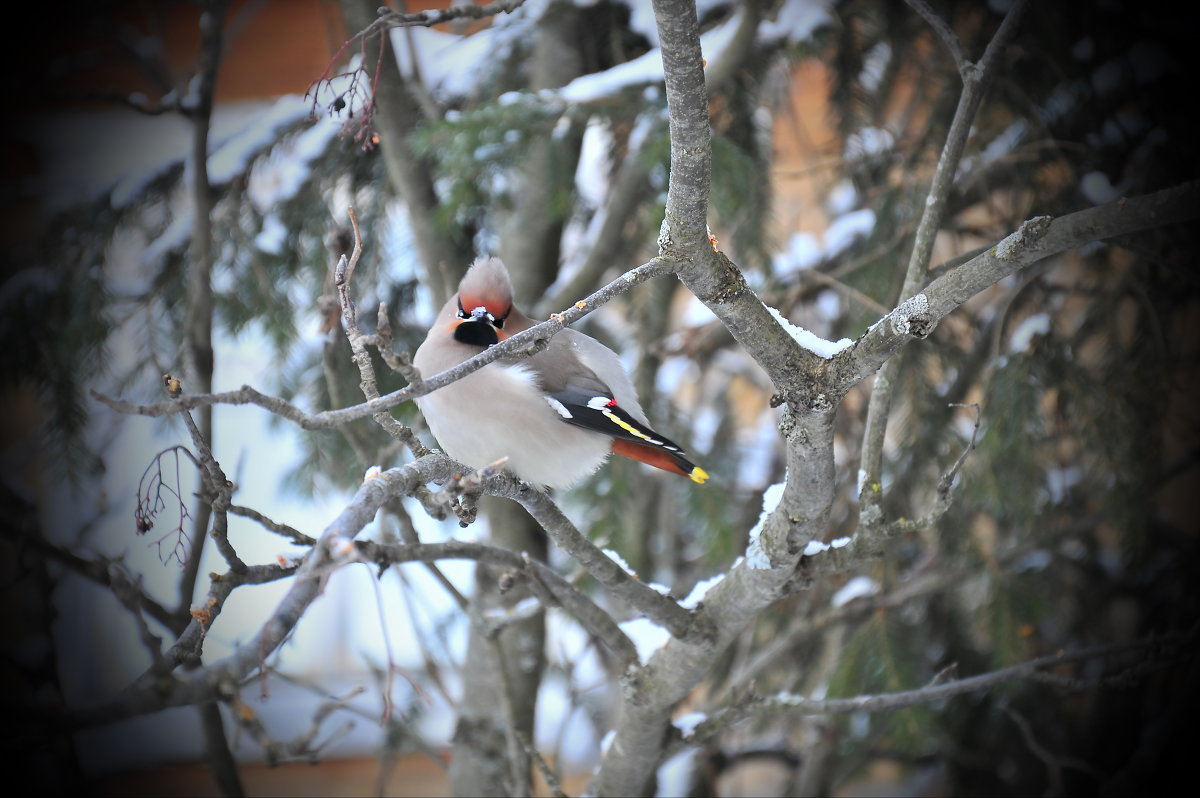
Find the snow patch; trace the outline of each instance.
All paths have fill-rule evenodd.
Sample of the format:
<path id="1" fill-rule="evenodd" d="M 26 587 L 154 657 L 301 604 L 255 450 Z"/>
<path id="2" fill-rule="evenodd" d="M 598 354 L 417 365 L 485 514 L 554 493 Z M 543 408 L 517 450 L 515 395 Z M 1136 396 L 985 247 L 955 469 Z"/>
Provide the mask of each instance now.
<path id="1" fill-rule="evenodd" d="M 928 299 L 924 293 L 919 293 L 903 302 L 889 314 L 894 329 L 897 334 L 906 335 L 910 333 L 914 317 L 920 317 L 928 311 Z"/>
<path id="2" fill-rule="evenodd" d="M 869 93 L 874 94 L 880 85 L 888 63 L 891 59 L 892 53 L 890 45 L 885 41 L 880 41 L 863 56 L 863 67 L 859 75 L 859 82 Z"/>
<path id="3" fill-rule="evenodd" d="M 875 127 L 865 127 L 847 136 L 844 147 L 843 158 L 847 161 L 861 160 L 871 156 L 877 155 L 890 151 L 895 144 L 895 136 L 887 129 Z"/>
<path id="4" fill-rule="evenodd" d="M 768 311 L 798 344 L 807 350 L 825 359 L 830 359 L 843 350 L 853 345 L 853 341 L 847 338 L 843 338 L 835 342 L 828 341 L 803 328 L 793 324 L 778 310 L 770 306 L 765 306 Z"/>
<path id="5" fill-rule="evenodd" d="M 1080 189 L 1087 200 L 1095 205 L 1111 202 L 1120 198 L 1122 192 L 1119 188 L 1114 186 L 1109 178 L 1105 173 L 1098 171 L 1093 171 L 1084 175 L 1080 181 Z"/>
<path id="6" fill-rule="evenodd" d="M 688 596 L 681 601 L 680 605 L 687 609 L 695 609 L 703 599 L 707 593 L 724 579 L 725 575 L 722 573 L 696 583 Z"/>
<path id="7" fill-rule="evenodd" d="M 673 724 L 680 732 L 682 736 L 686 739 L 693 735 L 697 727 L 707 719 L 707 715 L 702 712 L 691 712 L 683 715 L 673 720 Z"/>
<path id="8" fill-rule="evenodd" d="M 820 28 L 831 23 L 830 4 L 819 0 L 785 0 L 775 13 L 773 19 L 762 20 L 758 30 L 758 43 L 765 43 L 782 39 L 795 43 L 808 40 Z"/>
<path id="9" fill-rule="evenodd" d="M 279 255 L 283 252 L 288 232 L 287 228 L 276 213 L 268 213 L 263 219 L 262 229 L 254 240 L 255 247 L 261 251 L 270 254 Z"/>
<path id="10" fill-rule="evenodd" d="M 183 248 L 190 240 L 194 222 L 193 215 L 190 207 L 173 219 L 167 229 L 145 248 L 140 257 L 142 264 L 154 264 L 165 255 Z"/>
<path id="11" fill-rule="evenodd" d="M 879 592 L 879 584 L 867 576 L 856 576 L 848 581 L 844 586 L 835 593 L 831 600 L 831 606 L 840 607 L 857 598 L 874 595 Z"/>
<path id="12" fill-rule="evenodd" d="M 299 95 L 284 95 L 263 113 L 253 118 L 247 125 L 224 141 L 210 153 L 207 164 L 210 182 L 214 185 L 221 185 L 244 173 L 252 159 L 272 146 L 278 139 L 281 130 L 308 117 L 311 111 L 311 102 Z M 337 124 L 329 124 L 331 130 L 336 131 Z"/>
<path id="13" fill-rule="evenodd" d="M 657 651 L 666 645 L 670 638 L 670 633 L 663 627 L 646 618 L 638 618 L 619 624 L 619 628 L 630 638 L 634 645 L 641 663 L 646 664 Z"/>
<path id="14" fill-rule="evenodd" d="M 811 268 L 821 260 L 822 254 L 822 249 L 815 236 L 811 232 L 795 232 L 790 236 L 786 250 L 775 255 L 772 260 L 774 273 L 778 276 L 786 276 L 795 272 Z"/>
<path id="15" fill-rule="evenodd" d="M 808 542 L 803 552 L 803 556 L 814 556 L 833 549 L 843 548 L 851 543 L 852 537 L 841 537 L 833 540 L 828 544 L 814 539 Z"/>
<path id="16" fill-rule="evenodd" d="M 860 209 L 842 215 L 835 219 L 824 232 L 824 254 L 826 258 L 830 258 L 842 252 L 854 243 L 858 238 L 868 236 L 876 224 L 876 217 L 874 211 L 869 209 Z"/>
<path id="17" fill-rule="evenodd" d="M 472 95 L 486 80 L 486 76 L 496 63 L 506 58 L 515 40 L 528 33 L 534 22 L 528 14 L 497 15 L 490 26 L 468 36 L 462 36 L 425 27 L 399 28 L 391 30 L 391 39 L 399 67 L 406 78 L 414 80 L 414 64 L 426 88 L 436 100 L 443 102 Z"/>
<path id="18" fill-rule="evenodd" d="M 1030 347 L 1035 336 L 1044 336 L 1049 333 L 1051 326 L 1051 320 L 1049 314 L 1041 313 L 1026 318 L 1015 328 L 1010 337 L 1009 353 L 1017 353 L 1027 351 Z"/>
<path id="19" fill-rule="evenodd" d="M 749 533 L 749 542 L 745 556 L 747 567 L 754 569 L 769 569 L 771 565 L 769 558 L 761 547 L 761 537 L 768 516 L 776 510 L 781 501 L 786 481 L 786 474 L 785 480 L 770 486 L 764 491 L 762 499 L 763 504 L 761 513 L 755 525 Z"/>
<path id="20" fill-rule="evenodd" d="M 636 578 L 637 574 L 622 557 L 619 553 L 611 549 L 605 548 L 602 552 L 628 574 Z"/>
<path id="21" fill-rule="evenodd" d="M 612 96 L 627 88 L 663 82 L 662 56 L 652 6 L 644 0 L 627 0 L 631 13 L 630 28 L 646 37 L 654 48 L 632 61 L 622 63 L 602 72 L 581 76 L 556 92 L 557 96 L 569 102 L 584 103 Z M 758 44 L 765 44 L 782 39 L 797 41 L 808 38 L 820 26 L 829 22 L 831 18 L 826 5 L 805 0 L 788 0 L 777 12 L 775 21 L 762 21 L 756 32 Z M 747 11 L 739 4 L 738 10 L 726 19 L 701 35 L 700 44 L 709 71 L 724 58 Z M 723 0 L 701 0 L 697 4 L 698 15 L 703 16 L 710 10 L 727 5 Z"/>
<path id="22" fill-rule="evenodd" d="M 825 199 L 826 206 L 830 213 L 836 215 L 842 215 L 852 210 L 858 202 L 859 195 L 852 182 L 848 179 L 842 179 L 832 187 Z"/>

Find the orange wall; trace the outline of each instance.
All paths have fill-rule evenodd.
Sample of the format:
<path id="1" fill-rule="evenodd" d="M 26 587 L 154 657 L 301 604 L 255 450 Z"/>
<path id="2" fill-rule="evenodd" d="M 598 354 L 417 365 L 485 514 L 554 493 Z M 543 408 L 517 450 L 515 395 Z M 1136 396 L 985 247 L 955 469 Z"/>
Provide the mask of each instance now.
<path id="1" fill-rule="evenodd" d="M 101 92 L 115 92 L 119 96 L 138 91 L 155 100 L 162 93 L 115 43 L 114 31 L 119 29 L 161 40 L 171 83 L 182 86 L 195 72 L 200 39 L 198 7 L 185 0 L 159 2 L 128 2 L 102 5 L 93 17 L 82 10 L 70 25 L 58 24 L 50 10 L 42 8 L 5 55 L 5 63 L 26 77 L 33 90 L 24 92 L 28 101 L 40 109 L 95 103 L 89 96 Z M 216 101 L 225 102 L 303 92 L 319 77 L 347 37 L 338 0 L 234 0 L 225 18 L 226 48 L 217 74 Z M 409 11 L 448 7 L 450 0 L 423 0 L 406 4 Z"/>

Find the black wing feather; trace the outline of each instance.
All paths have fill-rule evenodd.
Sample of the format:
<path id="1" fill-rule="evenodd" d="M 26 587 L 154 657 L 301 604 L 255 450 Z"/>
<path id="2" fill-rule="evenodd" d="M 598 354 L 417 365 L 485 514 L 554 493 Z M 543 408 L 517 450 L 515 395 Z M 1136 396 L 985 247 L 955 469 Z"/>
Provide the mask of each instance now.
<path id="1" fill-rule="evenodd" d="M 683 450 L 676 444 L 635 419 L 621 407 L 610 394 L 587 390 L 574 386 L 568 386 L 562 390 L 546 394 L 552 406 L 567 423 L 614 437 L 662 448 L 671 452 L 682 454 Z"/>

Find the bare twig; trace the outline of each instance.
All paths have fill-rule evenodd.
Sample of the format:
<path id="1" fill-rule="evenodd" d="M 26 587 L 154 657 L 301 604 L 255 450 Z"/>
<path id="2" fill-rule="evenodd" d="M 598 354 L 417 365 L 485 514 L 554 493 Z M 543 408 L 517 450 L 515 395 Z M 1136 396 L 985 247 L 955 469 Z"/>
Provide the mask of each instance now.
<path id="1" fill-rule="evenodd" d="M 460 19 L 482 19 L 502 13 L 510 13 L 523 6 L 526 0 L 493 0 L 485 5 L 463 4 L 455 4 L 446 9 L 407 13 L 388 10 L 379 16 L 378 25 L 388 27 L 429 27 Z"/>
<path id="2" fill-rule="evenodd" d="M 282 536 L 289 538 L 294 544 L 302 546 L 310 546 L 314 544 L 316 539 L 299 531 L 289 525 L 276 522 L 252 508 L 232 504 L 227 508 L 230 513 L 254 520 L 265 528 Z"/>
<path id="3" fill-rule="evenodd" d="M 550 794 L 556 798 L 567 798 L 567 797 L 556 774 L 526 736 L 522 733 L 514 729 L 514 733 L 527 755 L 533 762 L 545 780 Z"/>
<path id="4" fill-rule="evenodd" d="M 380 627 L 380 635 L 384 645 L 386 664 L 384 683 L 382 690 L 384 709 L 380 721 L 381 725 L 386 725 L 391 721 L 393 709 L 392 692 L 394 681 L 394 677 L 397 667 L 393 652 L 379 579 L 375 570 L 369 567 L 367 569 L 371 581 L 376 602 L 376 612 Z"/>
<path id="5" fill-rule="evenodd" d="M 377 720 L 377 715 L 351 702 L 354 697 L 361 694 L 361 689 L 341 697 L 331 695 L 319 685 L 300 677 L 268 666 L 268 671 L 272 676 L 288 682 L 321 698 L 323 707 L 334 706 L 338 709 L 371 721 Z M 438 768 L 444 772 L 447 768 L 446 763 L 440 752 L 421 737 L 415 725 L 408 723 L 407 718 L 394 718 L 390 724 L 389 734 L 396 733 L 402 726 L 404 738 L 418 749 Z"/>
<path id="6" fill-rule="evenodd" d="M 1200 182 L 1192 181 L 1148 194 L 1119 200 L 1057 217 L 1035 217 L 1024 222 L 1017 231 L 952 271 L 933 280 L 916 296 L 905 302 L 867 329 L 852 347 L 834 355 L 826 373 L 827 387 L 831 396 L 840 397 L 853 386 L 880 368 L 894 353 L 911 340 L 929 335 L 941 320 L 967 300 L 1005 277 L 1042 260 L 1096 240 L 1193 220 L 1200 217 L 1200 203 L 1195 202 Z"/>
<path id="7" fill-rule="evenodd" d="M 335 267 L 335 283 L 340 301 L 346 333 L 352 352 L 352 356 L 360 375 L 360 388 L 368 401 L 380 400 L 380 396 L 373 363 L 366 348 L 366 341 L 358 326 L 355 306 L 350 296 L 349 290 L 355 269 L 363 251 L 361 231 L 354 209 L 349 207 L 347 211 L 352 224 L 354 244 L 352 253 L 348 261 L 343 254 Z M 396 440 L 406 444 L 417 458 L 429 452 L 411 429 L 397 420 L 385 409 L 372 414 L 373 420 Z"/>
<path id="8" fill-rule="evenodd" d="M 382 544 L 372 541 L 363 541 L 358 544 L 365 557 L 382 565 L 413 561 L 430 562 L 445 559 L 469 559 L 515 570 L 528 575 L 531 580 L 535 579 L 551 593 L 557 603 L 577 618 L 588 631 L 606 644 L 623 663 L 637 662 L 637 655 L 632 643 L 607 613 L 546 564 L 505 549 L 478 543 L 459 541 L 396 545 Z"/>
<path id="9" fill-rule="evenodd" d="M 952 504 L 953 495 L 951 489 L 956 478 L 970 453 L 974 451 L 981 420 L 980 408 L 977 403 L 966 404 L 950 403 L 952 407 L 974 408 L 975 412 L 975 420 L 970 440 L 951 467 L 939 479 L 936 487 L 934 505 L 925 515 L 915 519 L 900 518 L 888 523 L 882 533 L 882 538 L 888 538 L 929 528 L 935 525 L 949 509 Z M 864 551 L 870 551 L 878 547 L 879 541 L 868 531 L 860 542 Z"/>
<path id="10" fill-rule="evenodd" d="M 228 573 L 213 580 L 207 605 L 193 611 L 193 621 L 164 657 L 167 668 L 184 661 L 195 662 L 205 630 L 231 590 L 238 585 L 260 583 L 294 575 L 288 590 L 254 636 L 229 656 L 188 673 L 171 675 L 151 671 L 115 697 L 68 712 L 62 720 L 71 727 L 86 727 L 153 712 L 172 706 L 194 705 L 229 695 L 239 682 L 262 665 L 264 659 L 288 637 L 308 607 L 322 591 L 330 573 L 353 560 L 345 556 L 346 541 L 358 533 L 375 516 L 380 506 L 393 497 L 406 495 L 425 482 L 449 477 L 449 464 L 444 458 L 427 457 L 381 473 L 377 478 L 364 482 L 350 503 L 325 528 L 314 547 L 298 566 L 250 566 L 244 574 Z"/>
<path id="11" fill-rule="evenodd" d="M 1088 762 L 1071 757 L 1055 755 L 1039 742 L 1028 720 L 1011 706 L 1007 705 L 1002 708 L 1018 728 L 1028 748 L 1046 767 L 1050 786 L 1048 795 L 1063 795 L 1063 785 L 1062 768 L 1067 767 L 1084 772 L 1100 781 L 1105 780 L 1105 774 Z"/>
<path id="12" fill-rule="evenodd" d="M 152 633 L 147 625 L 143 611 L 143 602 L 145 595 L 141 585 L 141 577 L 133 578 L 121 563 L 109 562 L 108 567 L 109 584 L 113 593 L 133 616 L 140 638 L 150 655 L 155 666 L 162 662 L 162 638 Z"/>
<path id="13" fill-rule="evenodd" d="M 426 560 L 423 561 L 427 571 L 441 584 L 443 588 L 461 610 L 465 612 L 470 604 L 468 600 L 434 562 Z M 413 523 L 406 513 L 398 518 L 400 526 L 400 537 L 406 545 L 421 545 L 420 541 Z M 392 515 L 401 515 L 396 512 Z"/>
<path id="14" fill-rule="evenodd" d="M 915 296 L 926 275 L 938 229 L 944 216 L 945 206 L 973 121 L 994 73 L 1000 54 L 1013 36 L 1028 0 L 1016 0 L 994 35 L 978 65 L 967 65 L 960 46 L 951 46 L 951 52 L 960 64 L 963 81 L 963 89 L 934 173 L 915 236 L 899 299 L 902 304 Z M 875 487 L 881 484 L 884 440 L 899 361 L 894 358 L 884 363 L 877 374 L 869 403 L 863 440 L 860 469 L 863 475 L 859 498 L 861 523 L 870 531 L 883 522 L 882 495 Z M 948 34 L 956 42 L 952 32 L 922 1 L 918 0 L 911 5 L 934 24 L 935 29 L 945 40 Z"/>
<path id="15" fill-rule="evenodd" d="M 398 373 L 412 385 L 421 382 L 420 372 L 412 365 L 409 355 L 405 352 L 397 353 L 394 348 L 393 335 L 386 302 L 381 301 L 378 306 L 376 333 L 372 335 L 365 335 L 363 340 L 376 347 L 384 361 L 394 372 Z"/>
<path id="16" fill-rule="evenodd" d="M 317 707 L 307 729 L 290 741 L 282 742 L 274 740 L 252 707 L 235 694 L 228 701 L 234 717 L 240 726 L 262 747 L 267 763 L 272 766 L 288 761 L 301 760 L 316 763 L 322 750 L 351 731 L 354 725 L 352 721 L 348 721 L 332 732 L 319 744 L 314 742 L 324 726 L 325 720 L 336 711 L 348 709 L 349 701 L 362 692 L 361 688 L 356 688 L 342 698 L 333 698 L 325 701 Z"/>
<path id="17" fill-rule="evenodd" d="M 954 568 L 945 568 L 935 574 L 925 574 L 905 581 L 894 590 L 872 597 L 864 597 L 824 611 L 796 617 L 788 628 L 759 650 L 753 659 L 733 673 L 714 698 L 712 703 L 720 705 L 753 681 L 765 669 L 787 654 L 807 638 L 834 624 L 841 623 L 870 612 L 899 606 L 915 598 L 942 590 L 962 579 L 962 571 Z"/>
<path id="18" fill-rule="evenodd" d="M 768 697 L 749 696 L 747 700 L 713 715 L 697 726 L 693 734 L 685 741 L 687 745 L 696 745 L 710 739 L 719 732 L 749 717 L 779 712 L 793 712 L 805 715 L 824 715 L 892 711 L 985 690 L 1010 681 L 1033 678 L 1051 668 L 1066 663 L 1108 658 L 1149 651 L 1165 647 L 1183 648 L 1196 640 L 1195 630 L 1191 632 L 1084 648 L 1074 652 L 1063 651 L 971 677 L 931 683 L 921 688 L 893 693 L 859 695 L 851 698 L 815 699 L 788 693 L 781 693 Z M 672 748 L 677 748 L 685 742 L 679 739 Z"/>
<path id="19" fill-rule="evenodd" d="M 941 39 L 953 58 L 959 74 L 965 79 L 967 70 L 970 65 L 969 61 L 958 37 L 948 23 L 937 14 L 925 0 L 906 0 L 909 6 L 925 19 Z"/>
<path id="20" fill-rule="evenodd" d="M 163 497 L 165 491 L 178 510 L 178 522 L 165 533 L 153 540 L 158 549 L 159 558 L 164 564 L 175 558 L 182 566 L 188 556 L 190 537 L 183 526 L 191 517 L 183 492 L 180 468 L 180 455 L 184 456 L 199 468 L 199 463 L 191 451 L 180 444 L 156 453 L 139 480 L 137 492 L 137 505 L 134 511 L 134 525 L 136 534 L 144 535 L 150 532 L 158 522 L 160 514 L 169 507 Z M 163 460 L 168 454 L 174 456 L 173 483 L 164 478 Z M 168 554 L 163 555 L 163 542 L 172 537 L 176 538 Z"/>
<path id="21" fill-rule="evenodd" d="M 181 415 L 200 453 L 201 461 L 208 485 L 202 495 L 208 499 L 212 512 L 213 521 L 210 533 L 218 550 L 234 572 L 244 571 L 248 566 L 240 558 L 229 539 L 228 530 L 228 509 L 232 495 L 233 484 L 225 475 L 212 453 L 200 430 L 191 417 L 189 412 L 185 411 Z"/>
<path id="22" fill-rule="evenodd" d="M 309 414 L 283 399 L 266 395 L 247 385 L 237 390 L 203 395 L 186 394 L 173 401 L 142 405 L 109 397 L 95 390 L 90 393 L 94 399 L 119 412 L 154 417 L 167 415 L 187 409 L 218 404 L 255 404 L 306 429 L 329 429 L 354 420 L 368 417 L 424 395 L 454 382 L 501 358 L 528 357 L 544 349 L 552 337 L 566 327 L 622 293 L 647 280 L 673 271 L 674 264 L 664 259 L 656 258 L 627 272 L 597 291 L 547 320 L 515 335 L 460 364 L 408 387 L 351 407 Z"/>
<path id="23" fill-rule="evenodd" d="M 10 524 L 0 525 L 0 535 L 25 547 L 29 547 L 48 560 L 54 561 L 98 585 L 114 589 L 114 574 L 105 560 L 85 558 L 68 549 L 59 546 L 40 535 L 22 534 L 21 530 Z M 132 602 L 137 604 L 141 611 L 168 629 L 176 628 L 177 616 L 143 590 L 139 584 L 127 581 L 120 589 L 124 591 Z"/>

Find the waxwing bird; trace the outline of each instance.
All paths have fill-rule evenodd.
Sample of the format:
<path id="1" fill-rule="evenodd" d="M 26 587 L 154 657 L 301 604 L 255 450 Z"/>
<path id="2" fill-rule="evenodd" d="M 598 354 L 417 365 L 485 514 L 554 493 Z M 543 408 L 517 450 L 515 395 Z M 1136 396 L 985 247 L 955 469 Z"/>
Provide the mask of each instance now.
<path id="1" fill-rule="evenodd" d="M 528 358 L 500 359 L 415 401 L 446 454 L 477 469 L 507 457 L 506 468 L 522 480 L 546 487 L 568 487 L 590 474 L 613 452 L 703 483 L 709 475 L 687 459 L 679 446 L 650 428 L 630 380 L 615 353 L 596 340 L 568 327 L 553 337 L 547 348 Z M 498 258 L 477 258 L 461 281 L 458 292 L 446 303 L 414 357 L 414 364 L 426 378 L 466 361 L 483 350 L 535 324 L 514 306 L 508 270 Z"/>

